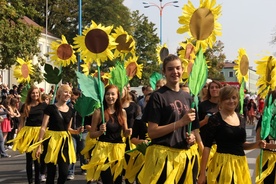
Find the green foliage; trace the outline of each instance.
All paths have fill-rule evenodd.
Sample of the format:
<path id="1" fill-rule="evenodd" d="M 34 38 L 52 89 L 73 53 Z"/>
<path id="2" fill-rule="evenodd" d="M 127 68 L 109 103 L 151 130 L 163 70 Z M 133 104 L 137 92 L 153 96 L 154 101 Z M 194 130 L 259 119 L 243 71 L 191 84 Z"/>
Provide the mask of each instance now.
<path id="1" fill-rule="evenodd" d="M 90 97 L 86 97 L 86 96 L 82 94 L 77 100 L 74 106 L 74 109 L 78 110 L 77 111 L 81 116 L 83 119 L 86 115 L 87 116 L 91 115 L 94 111 L 96 109 L 100 107 L 100 103 L 96 101 L 92 98 Z"/>
<path id="2" fill-rule="evenodd" d="M 6 1 L 1 0 L 0 9 L 0 25 L 1 29 L 0 36 L 0 61 L 1 59 L 0 68 L 3 69 L 8 69 L 16 63 L 16 58 L 19 57 L 23 59 L 27 59 L 31 58 L 39 52 L 39 48 L 37 46 L 38 40 L 41 32 L 41 28 L 37 26 L 33 26 L 28 24 L 23 20 L 23 16 L 27 13 L 33 14 L 36 12 L 30 7 L 24 7 L 21 1 L 14 1 L 8 5 Z"/>
<path id="3" fill-rule="evenodd" d="M 209 61 L 208 66 L 210 66 L 210 68 L 208 70 L 208 78 L 215 80 L 222 81 L 226 81 L 222 73 L 221 75 L 221 70 L 222 70 L 224 66 L 224 62 L 226 57 L 224 53 L 223 52 L 224 45 L 223 44 L 221 41 L 217 41 L 213 46 L 213 47 L 211 50 L 210 48 L 206 50 L 204 54 L 206 58 L 206 61 Z"/>

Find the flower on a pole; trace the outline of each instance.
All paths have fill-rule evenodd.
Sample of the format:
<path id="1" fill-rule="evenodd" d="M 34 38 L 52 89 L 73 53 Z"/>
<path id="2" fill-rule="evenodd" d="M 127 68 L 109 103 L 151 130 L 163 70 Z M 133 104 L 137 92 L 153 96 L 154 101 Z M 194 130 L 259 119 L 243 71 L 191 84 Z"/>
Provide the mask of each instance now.
<path id="1" fill-rule="evenodd" d="M 14 77 L 17 78 L 17 82 L 20 83 L 29 83 L 30 81 L 30 75 L 32 75 L 34 70 L 32 63 L 32 60 L 24 61 L 24 60 L 20 58 L 16 58 L 18 59 L 16 60 L 18 64 L 18 65 L 15 66 L 14 73 Z"/>

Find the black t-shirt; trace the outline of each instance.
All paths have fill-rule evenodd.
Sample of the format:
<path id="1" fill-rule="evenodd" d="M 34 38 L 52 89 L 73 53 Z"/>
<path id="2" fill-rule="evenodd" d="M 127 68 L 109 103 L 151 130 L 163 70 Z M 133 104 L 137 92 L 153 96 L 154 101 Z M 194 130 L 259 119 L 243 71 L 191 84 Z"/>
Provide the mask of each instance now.
<path id="1" fill-rule="evenodd" d="M 73 112 L 72 108 L 69 107 L 69 110 L 66 112 L 59 111 L 60 113 L 59 115 L 58 110 L 55 104 L 51 104 L 53 105 L 48 105 L 44 111 L 44 114 L 50 116 L 48 125 L 49 129 L 49 130 L 56 131 L 67 131 L 70 121 L 73 116 Z"/>
<path id="2" fill-rule="evenodd" d="M 220 153 L 226 153 L 236 155 L 243 156 L 245 155 L 243 147 L 243 143 L 247 140 L 246 139 L 245 120 L 239 115 L 240 126 L 234 126 L 230 125 L 223 120 L 219 111 L 216 114 L 210 117 L 206 126 L 207 135 L 206 137 L 204 146 L 211 148 L 212 145 L 214 141 L 216 142 L 217 146 L 217 152 Z"/>
<path id="3" fill-rule="evenodd" d="M 134 102 L 130 102 L 129 107 L 124 108 L 127 114 L 127 120 L 128 128 L 133 128 L 134 121 L 138 114 L 137 114 L 139 106 L 138 108 L 138 105 Z"/>
<path id="4" fill-rule="evenodd" d="M 47 106 L 47 105 L 44 101 L 43 103 L 39 103 L 38 105 L 30 107 L 30 110 L 29 115 L 26 119 L 25 127 L 26 126 L 41 126 L 42 124 L 44 113 L 44 111 Z M 23 113 L 24 107 L 25 109 L 25 104 L 23 104 L 21 109 L 20 112 L 21 113 Z"/>
<path id="5" fill-rule="evenodd" d="M 210 102 L 209 100 L 206 100 L 204 101 L 200 103 L 199 102 L 198 109 L 199 121 L 202 121 L 208 113 L 209 114 L 213 114 L 217 112 L 218 112 L 218 104 Z M 206 132 L 206 125 L 205 125 L 201 127 L 200 128 L 200 134 L 204 145 L 205 142 Z"/>
<path id="6" fill-rule="evenodd" d="M 151 122 L 156 123 L 161 126 L 173 123 L 177 121 L 183 117 L 185 113 L 189 110 L 193 101 L 191 96 L 180 89 L 178 92 L 170 90 L 167 86 L 163 86 L 152 94 L 147 105 L 143 114 L 143 118 L 145 122 Z M 152 140 L 152 144 L 164 145 L 165 146 L 182 149 L 188 149 L 189 147 L 186 141 L 186 132 L 188 132 L 188 126 L 184 126 L 166 135 Z M 192 130 L 200 128 L 199 127 L 198 117 L 196 120 L 192 122 Z"/>
<path id="7" fill-rule="evenodd" d="M 113 119 L 113 121 L 110 117 L 109 121 L 106 122 L 106 133 L 101 135 L 99 138 L 99 141 L 105 142 L 118 143 L 123 143 L 121 134 L 122 128 L 122 127 L 119 123 L 117 116 L 114 114 L 111 115 Z M 98 123 L 98 131 L 99 129 L 100 123 L 99 125 Z"/>
<path id="8" fill-rule="evenodd" d="M 147 127 L 146 122 L 145 122 L 141 119 L 135 119 L 133 127 L 133 129 L 132 133 L 131 138 L 138 138 L 144 140 L 148 137 L 146 137 L 147 131 Z"/>

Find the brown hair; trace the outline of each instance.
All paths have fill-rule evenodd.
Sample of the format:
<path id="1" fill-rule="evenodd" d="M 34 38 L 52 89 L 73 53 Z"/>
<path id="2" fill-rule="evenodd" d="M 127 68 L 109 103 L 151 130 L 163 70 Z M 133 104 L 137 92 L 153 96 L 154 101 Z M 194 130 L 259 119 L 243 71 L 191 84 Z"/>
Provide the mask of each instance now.
<path id="1" fill-rule="evenodd" d="M 108 91 L 113 88 L 115 88 L 117 92 L 118 98 L 115 103 L 114 105 L 115 113 L 118 119 L 120 125 L 123 126 L 124 122 L 122 106 L 120 98 L 120 93 L 118 87 L 114 85 L 108 85 L 107 87 L 106 85 L 105 92 L 104 96 L 105 96 Z M 112 119 L 112 122 L 113 120 L 112 116 L 108 113 L 108 106 L 106 101 L 104 97 L 104 99 L 103 101 L 104 109 L 104 113 L 106 121 L 109 121 L 107 120 Z"/>
<path id="2" fill-rule="evenodd" d="M 170 54 L 166 57 L 165 58 L 163 62 L 163 72 L 165 72 L 166 66 L 169 62 L 176 60 L 177 60 L 181 61 L 179 57 L 175 55 L 171 54 Z"/>
<path id="3" fill-rule="evenodd" d="M 220 90 L 222 88 L 222 84 L 218 81 L 212 80 L 214 81 L 211 81 L 208 85 L 206 97 L 207 99 L 211 99 L 211 97 L 210 88 L 211 84 L 215 84 L 219 86 Z"/>
<path id="4" fill-rule="evenodd" d="M 239 89 L 238 91 L 237 87 L 229 85 L 230 86 L 226 86 L 220 89 L 219 96 L 219 100 L 220 104 L 221 102 L 226 100 L 230 98 L 234 95 L 237 95 L 238 100 L 239 98 Z"/>
<path id="5" fill-rule="evenodd" d="M 27 117 L 29 116 L 30 106 L 30 105 L 32 101 L 31 95 L 33 91 L 33 90 L 38 89 L 39 95 L 38 102 L 40 103 L 42 102 L 41 97 L 41 93 L 40 89 L 36 86 L 31 86 L 31 87 L 28 91 L 24 106 L 23 113 L 22 112 L 22 117 Z"/>

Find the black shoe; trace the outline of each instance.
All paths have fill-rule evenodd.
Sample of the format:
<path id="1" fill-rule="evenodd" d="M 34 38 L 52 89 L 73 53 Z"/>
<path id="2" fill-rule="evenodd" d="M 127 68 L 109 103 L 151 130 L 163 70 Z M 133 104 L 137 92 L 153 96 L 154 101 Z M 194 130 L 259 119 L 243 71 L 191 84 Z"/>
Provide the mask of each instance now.
<path id="1" fill-rule="evenodd" d="M 10 158 L 12 156 L 10 155 L 1 155 L 1 158 Z"/>

